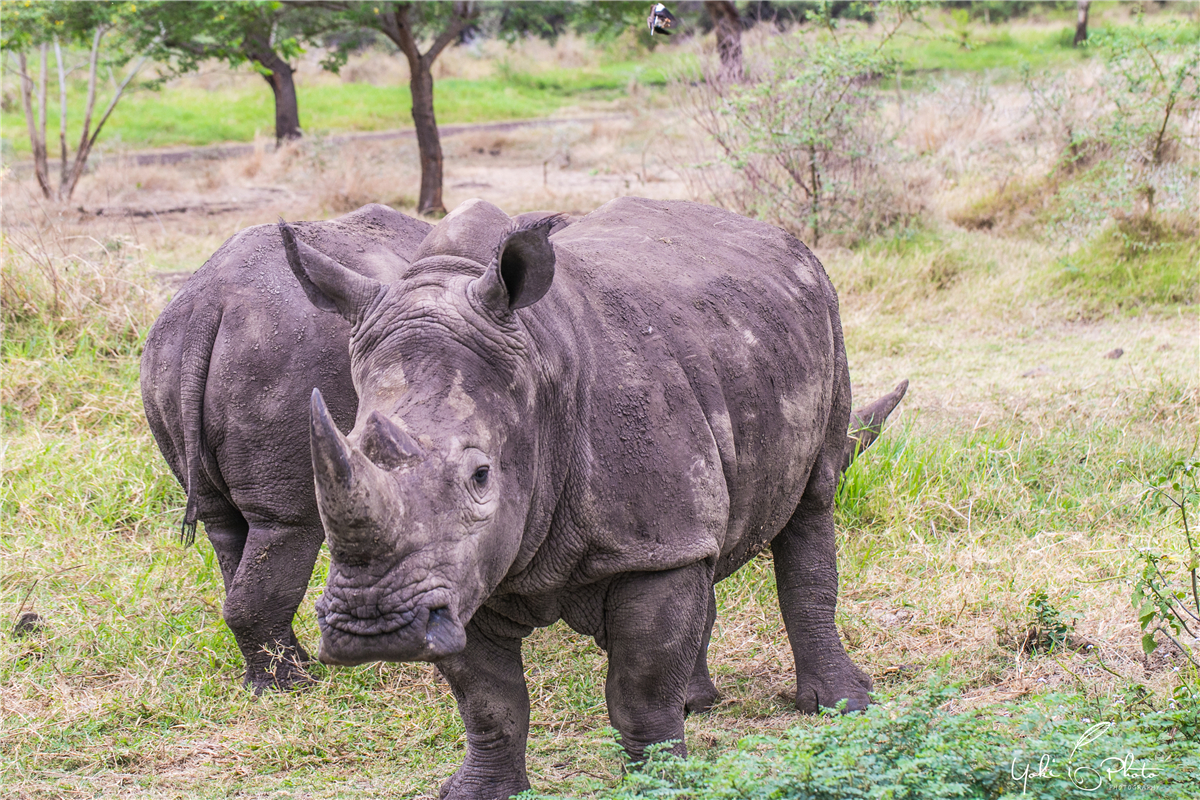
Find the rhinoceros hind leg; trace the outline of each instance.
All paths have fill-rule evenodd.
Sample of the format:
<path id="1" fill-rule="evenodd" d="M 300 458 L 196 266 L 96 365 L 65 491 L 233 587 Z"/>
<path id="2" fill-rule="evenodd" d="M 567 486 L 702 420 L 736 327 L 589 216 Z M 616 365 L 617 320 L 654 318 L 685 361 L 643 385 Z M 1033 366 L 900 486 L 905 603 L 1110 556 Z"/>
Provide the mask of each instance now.
<path id="1" fill-rule="evenodd" d="M 670 752 L 685 757 L 684 718 L 689 681 L 695 668 L 706 622 L 713 577 L 713 565 L 703 562 L 669 571 L 631 574 L 614 579 L 605 600 L 603 644 L 609 655 L 606 698 L 610 720 L 620 734 L 622 746 L 634 761 L 640 761 L 648 745 L 675 740 Z"/>
<path id="2" fill-rule="evenodd" d="M 478 610 L 466 627 L 467 643 L 464 651 L 437 661 L 437 665 L 454 692 L 467 734 L 467 754 L 463 764 L 441 787 L 439 800 L 503 800 L 530 788 L 526 771 L 525 751 L 529 725 L 529 699 L 521 655 L 521 638 L 531 630 L 500 619 L 485 607 Z"/>
<path id="3" fill-rule="evenodd" d="M 312 659 L 297 640 L 292 627 L 292 620 L 305 594 L 323 537 L 322 527 L 279 525 L 269 528 L 251 524 L 237 571 L 227 592 L 223 615 L 234 635 L 246 661 L 245 685 L 258 694 L 271 689 L 288 690 L 304 687 L 313 680 L 305 666 Z"/>
<path id="4" fill-rule="evenodd" d="M 863 710 L 869 704 L 870 678 L 853 664 L 842 645 L 834 620 L 838 586 L 833 518 L 834 496 L 842 452 L 840 442 L 827 443 L 813 470 L 802 501 L 783 530 L 771 543 L 781 612 L 795 659 L 797 674 L 796 707 L 803 712 L 815 713 L 821 708 L 833 708 L 842 700 L 846 700 L 845 711 Z"/>
<path id="5" fill-rule="evenodd" d="M 213 548 L 221 571 L 226 595 L 230 591 L 241 561 L 249 529 L 248 523 L 232 505 L 218 513 L 206 513 L 201 515 L 204 526 L 205 533 Z"/>
<path id="6" fill-rule="evenodd" d="M 685 706 L 686 714 L 694 714 L 706 712 L 715 704 L 719 694 L 711 678 L 707 661 L 707 653 L 716 616 L 715 589 L 710 589 L 709 596 L 708 617 L 696 663 L 688 683 Z"/>

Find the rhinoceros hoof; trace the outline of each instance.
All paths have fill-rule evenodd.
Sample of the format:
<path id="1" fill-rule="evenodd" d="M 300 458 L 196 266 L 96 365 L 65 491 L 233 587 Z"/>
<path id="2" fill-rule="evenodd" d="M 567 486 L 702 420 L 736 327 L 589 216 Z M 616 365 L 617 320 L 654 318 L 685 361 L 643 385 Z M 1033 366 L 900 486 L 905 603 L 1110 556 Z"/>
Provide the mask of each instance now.
<path id="1" fill-rule="evenodd" d="M 710 710 L 717 700 L 719 696 L 717 689 L 709 678 L 693 676 L 689 681 L 684 711 L 688 714 L 698 714 Z"/>
<path id="2" fill-rule="evenodd" d="M 517 778 L 500 779 L 468 774 L 465 765 L 443 784 L 439 793 L 439 800 L 505 800 L 530 788 L 530 784 L 524 774 Z"/>
<path id="3" fill-rule="evenodd" d="M 302 648 L 288 655 L 282 655 L 261 666 L 248 666 L 243 684 L 258 696 L 268 691 L 295 691 L 308 688 L 315 683 L 315 679 L 305 667 L 311 660 Z"/>
<path id="4" fill-rule="evenodd" d="M 869 693 L 873 685 L 871 678 L 848 661 L 844 666 L 821 675 L 798 675 L 795 705 L 798 710 L 805 713 L 815 714 L 821 709 L 835 709 L 840 701 L 845 700 L 844 712 L 865 710 L 870 703 Z"/>
<path id="5" fill-rule="evenodd" d="M 257 695 L 261 695 L 269 691 L 300 691 L 310 688 L 316 683 L 316 679 L 304 669 L 294 669 L 285 674 L 260 674 L 253 677 L 249 675 L 245 676 L 244 685 L 249 688 Z"/>

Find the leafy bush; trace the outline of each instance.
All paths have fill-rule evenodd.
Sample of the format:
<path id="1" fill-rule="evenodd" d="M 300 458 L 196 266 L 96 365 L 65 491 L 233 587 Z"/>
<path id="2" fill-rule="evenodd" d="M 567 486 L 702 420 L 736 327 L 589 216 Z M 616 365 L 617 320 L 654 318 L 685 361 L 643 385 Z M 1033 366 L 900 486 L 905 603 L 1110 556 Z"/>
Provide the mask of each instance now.
<path id="1" fill-rule="evenodd" d="M 1195 666 L 1200 666 L 1188 641 L 1200 642 L 1200 587 L 1198 577 L 1200 566 L 1200 549 L 1189 524 L 1188 509 L 1200 501 L 1200 460 L 1191 458 L 1171 464 L 1155 477 L 1154 483 L 1148 486 L 1143 497 L 1149 507 L 1165 515 L 1178 514 L 1184 548 L 1180 555 L 1158 550 L 1140 550 L 1136 554 L 1137 577 L 1134 582 L 1131 600 L 1143 631 L 1142 646 L 1147 655 L 1158 647 L 1154 634 L 1161 631 Z"/>
<path id="2" fill-rule="evenodd" d="M 1172 147 L 1189 137 L 1191 147 L 1196 147 L 1195 132 L 1188 134 L 1186 118 L 1200 100 L 1200 49 L 1188 46 L 1179 51 L 1172 47 L 1179 24 L 1172 26 L 1149 26 L 1140 14 L 1135 25 L 1102 29 L 1090 42 L 1104 54 L 1107 65 L 1106 87 L 1115 109 L 1107 118 L 1107 136 L 1143 164 L 1160 164 L 1169 159 Z"/>
<path id="3" fill-rule="evenodd" d="M 702 64 L 699 76 L 689 75 L 677 102 L 717 146 L 718 162 L 730 179 L 722 184 L 711 172 L 712 163 L 693 165 L 692 174 L 720 204 L 778 225 L 804 238 L 814 247 L 830 240 L 851 242 L 891 224 L 905 214 L 905 186 L 895 166 L 901 159 L 893 145 L 894 132 L 881 111 L 882 85 L 896 73 L 897 61 L 884 49 L 908 15 L 902 8 L 878 34 L 838 35 L 836 20 L 824 18 L 825 30 L 819 33 L 795 32 L 773 38 L 760 62 L 747 64 L 748 80 L 743 83 L 720 80 L 715 63 Z"/>
<path id="4" fill-rule="evenodd" d="M 800 798 L 807 800 L 842 800 L 846 798 L 1040 798 L 1051 799 L 1110 797 L 1143 798 L 1183 798 L 1200 777 L 1200 755 L 1193 744 L 1200 731 L 1200 700 L 1195 689 L 1183 685 L 1161 709 L 1140 700 L 1138 713 L 1118 702 L 1109 707 L 1101 719 L 1060 719 L 1051 709 L 1073 704 L 1075 699 L 1047 697 L 1048 708 L 1030 704 L 955 713 L 947 709 L 958 699 L 956 690 L 931 686 L 910 699 L 874 705 L 864 713 L 827 718 L 814 725 L 794 728 L 782 737 L 751 736 L 742 740 L 736 750 L 709 761 L 697 758 L 678 759 L 659 751 L 640 770 L 631 772 L 615 787 L 599 792 L 599 796 L 616 800 L 639 798 L 686 798 L 693 800 Z"/>

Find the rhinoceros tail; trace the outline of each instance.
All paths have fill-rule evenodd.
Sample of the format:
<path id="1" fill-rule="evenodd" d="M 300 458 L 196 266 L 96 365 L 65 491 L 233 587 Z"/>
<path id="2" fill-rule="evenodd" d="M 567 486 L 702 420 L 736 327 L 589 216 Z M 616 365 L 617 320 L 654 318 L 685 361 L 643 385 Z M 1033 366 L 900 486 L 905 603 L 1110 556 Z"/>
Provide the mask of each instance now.
<path id="1" fill-rule="evenodd" d="M 180 377 L 180 407 L 184 439 L 184 473 L 186 480 L 187 503 L 180 531 L 180 541 L 185 546 L 189 546 L 194 542 L 197 526 L 205 463 L 211 456 L 203 437 L 203 407 L 211 357 L 221 318 L 221 309 L 217 304 L 196 307 L 188 323 Z"/>

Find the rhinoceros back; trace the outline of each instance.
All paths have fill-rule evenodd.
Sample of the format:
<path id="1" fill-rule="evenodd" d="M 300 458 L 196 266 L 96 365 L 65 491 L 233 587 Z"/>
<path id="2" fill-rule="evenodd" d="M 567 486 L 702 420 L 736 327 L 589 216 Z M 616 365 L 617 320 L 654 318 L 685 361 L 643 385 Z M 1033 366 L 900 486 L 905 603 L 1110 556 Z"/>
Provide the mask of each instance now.
<path id="1" fill-rule="evenodd" d="M 849 411 L 849 390 L 836 296 L 821 264 L 803 244 L 782 230 L 719 209 L 692 203 L 621 197 L 552 236 L 557 259 L 555 282 L 539 311 L 540 319 L 570 318 L 556 336 L 581 352 L 571 361 L 587 365 L 578 406 L 589 453 L 587 487 L 577 504 L 609 538 L 589 548 L 611 550 L 602 566 L 581 566 L 582 573 L 598 575 L 616 568 L 667 569 L 701 558 L 717 557 L 719 576 L 726 575 L 764 546 L 782 528 L 804 494 L 811 470 L 835 427 L 840 448 Z"/>

